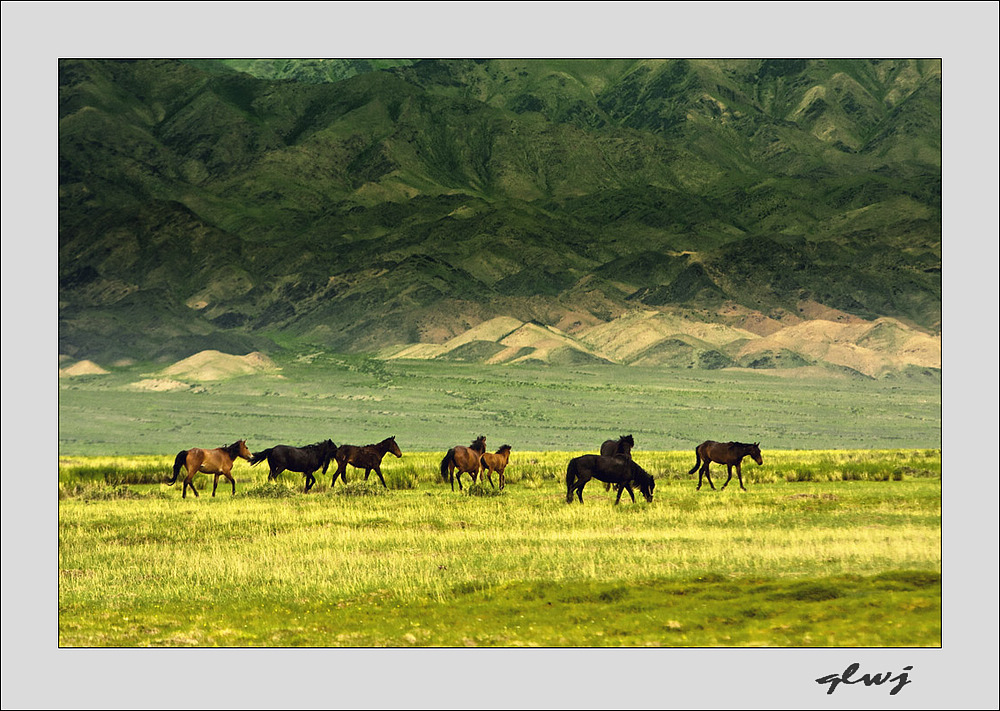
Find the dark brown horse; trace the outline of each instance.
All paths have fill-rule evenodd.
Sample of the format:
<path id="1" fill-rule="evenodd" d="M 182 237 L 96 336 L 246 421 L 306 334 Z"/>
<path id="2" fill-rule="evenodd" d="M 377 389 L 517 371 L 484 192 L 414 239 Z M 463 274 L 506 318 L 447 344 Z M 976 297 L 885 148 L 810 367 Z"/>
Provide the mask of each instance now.
<path id="1" fill-rule="evenodd" d="M 486 451 L 486 436 L 482 435 L 471 443 L 470 447 L 457 446 L 448 450 L 440 465 L 440 472 L 443 480 L 450 481 L 452 491 L 454 491 L 455 474 L 456 469 L 460 492 L 462 490 L 461 473 L 470 473 L 474 483 L 482 466 L 480 458 Z"/>
<path id="2" fill-rule="evenodd" d="M 502 491 L 505 486 L 505 470 L 508 463 L 511 450 L 511 446 L 507 444 L 503 444 L 495 453 L 485 453 L 481 455 L 480 460 L 482 472 L 482 476 L 486 476 L 491 486 L 494 486 L 491 475 L 494 471 L 498 473 L 499 487 Z"/>
<path id="3" fill-rule="evenodd" d="M 566 503 L 572 503 L 574 490 L 581 504 L 584 485 L 593 477 L 600 481 L 617 485 L 618 492 L 615 504 L 619 503 L 623 489 L 627 490 L 633 502 L 635 501 L 632 485 L 637 483 L 647 502 L 651 502 L 655 485 L 654 478 L 633 460 L 618 456 L 611 457 L 589 454 L 574 458 L 569 462 L 566 476 L 567 492 Z"/>
<path id="4" fill-rule="evenodd" d="M 704 476 L 714 491 L 715 488 L 709 473 L 709 464 L 713 462 L 726 465 L 728 469 L 728 478 L 721 488 L 725 489 L 732 477 L 734 465 L 735 466 L 741 489 L 746 491 L 741 474 L 741 463 L 744 457 L 749 456 L 759 465 L 763 464 L 758 442 L 751 444 L 735 442 L 721 443 L 713 441 L 705 441 L 696 448 L 696 464 L 689 472 L 689 476 L 701 467 L 697 489 L 700 490 Z"/>
<path id="5" fill-rule="evenodd" d="M 631 451 L 634 447 L 634 441 L 633 436 L 629 434 L 620 437 L 618 440 L 608 439 L 601 445 L 600 452 L 601 456 L 623 456 L 628 459 L 631 459 Z M 605 482 L 605 491 L 610 490 L 611 484 Z"/>
<path id="6" fill-rule="evenodd" d="M 386 453 L 391 453 L 398 458 L 402 455 L 393 435 L 376 444 L 371 444 L 361 447 L 353 445 L 342 445 L 338 448 L 335 456 L 338 466 L 331 483 L 331 489 L 339 476 L 346 485 L 346 468 L 349 463 L 356 468 L 365 469 L 365 481 L 367 481 L 371 472 L 375 471 L 384 487 L 388 488 L 381 472 L 381 462 Z"/>
<path id="7" fill-rule="evenodd" d="M 230 473 L 236 458 L 241 457 L 250 462 L 252 456 L 244 440 L 240 440 L 228 446 L 212 449 L 194 448 L 180 451 L 176 456 L 173 468 L 173 476 L 167 484 L 172 485 L 176 482 L 180 470 L 182 466 L 186 467 L 187 475 L 183 483 L 182 498 L 186 498 L 186 491 L 189 486 L 197 497 L 198 492 L 193 482 L 194 475 L 199 472 L 210 474 L 214 474 L 214 480 L 212 496 L 215 497 L 219 476 L 225 476 L 232 485 L 232 494 L 235 494 L 235 480 Z"/>
<path id="8" fill-rule="evenodd" d="M 306 479 L 304 492 L 309 492 L 316 480 L 314 473 L 322 466 L 322 473 L 326 474 L 330 462 L 337 453 L 337 447 L 329 438 L 328 440 L 299 448 L 285 445 L 279 445 L 254 454 L 250 461 L 251 467 L 267 459 L 269 467 L 268 481 L 273 480 L 285 470 L 303 473 Z"/>

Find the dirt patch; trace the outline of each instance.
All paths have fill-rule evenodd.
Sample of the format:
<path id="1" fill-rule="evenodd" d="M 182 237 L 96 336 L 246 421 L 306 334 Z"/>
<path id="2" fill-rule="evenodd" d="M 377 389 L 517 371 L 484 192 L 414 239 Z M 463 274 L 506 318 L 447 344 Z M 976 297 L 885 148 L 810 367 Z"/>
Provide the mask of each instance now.
<path id="1" fill-rule="evenodd" d="M 231 355 L 208 349 L 180 361 L 162 371 L 162 375 L 200 381 L 217 380 L 263 372 L 275 372 L 279 369 L 271 359 L 259 352 L 253 352 L 243 356 Z"/>
<path id="2" fill-rule="evenodd" d="M 145 379 L 129 385 L 129 389 L 157 392 L 164 392 L 189 388 L 189 385 L 175 380 L 165 379 Z"/>
<path id="3" fill-rule="evenodd" d="M 73 377 L 85 375 L 93 375 L 108 374 L 109 372 L 95 363 L 89 360 L 84 360 L 78 362 L 71 366 L 59 370 L 59 377 Z"/>

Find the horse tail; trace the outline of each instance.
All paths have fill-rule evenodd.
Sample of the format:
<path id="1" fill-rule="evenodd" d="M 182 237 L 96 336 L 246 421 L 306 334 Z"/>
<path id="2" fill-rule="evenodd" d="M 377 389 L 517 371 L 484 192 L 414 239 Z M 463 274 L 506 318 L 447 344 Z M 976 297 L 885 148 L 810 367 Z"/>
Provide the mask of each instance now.
<path id="1" fill-rule="evenodd" d="M 274 448 L 270 448 L 253 454 L 249 462 L 251 466 L 255 465 L 267 459 Z"/>
<path id="2" fill-rule="evenodd" d="M 448 465 L 454 463 L 454 458 L 455 450 L 453 448 L 448 450 L 440 465 L 440 471 L 442 479 L 443 480 L 447 481 L 447 471 Z"/>
<path id="3" fill-rule="evenodd" d="M 576 480 L 578 471 L 578 463 L 576 458 L 570 460 L 569 465 L 568 463 L 566 478 L 567 492 L 566 503 L 572 503 L 573 499 L 572 494 L 573 490 L 573 486 Z"/>
<path id="4" fill-rule="evenodd" d="M 176 455 L 173 467 L 173 475 L 167 484 L 172 485 L 176 482 L 180 469 L 186 462 L 188 450 L 182 450 Z"/>
<path id="5" fill-rule="evenodd" d="M 694 467 L 690 470 L 688 474 L 691 475 L 697 471 L 702 460 L 701 453 L 701 448 L 700 446 L 696 448 L 696 463 Z"/>

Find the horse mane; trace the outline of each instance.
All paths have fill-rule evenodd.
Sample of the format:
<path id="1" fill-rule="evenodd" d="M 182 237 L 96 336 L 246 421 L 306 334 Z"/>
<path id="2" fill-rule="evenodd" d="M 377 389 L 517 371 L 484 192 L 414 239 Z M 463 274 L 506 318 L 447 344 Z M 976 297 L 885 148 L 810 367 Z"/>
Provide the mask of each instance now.
<path id="1" fill-rule="evenodd" d="M 512 449 L 510 445 L 509 444 L 505 444 L 498 448 L 495 453 L 497 454 L 501 454 L 504 450 L 508 450 L 508 451 Z"/>
<path id="2" fill-rule="evenodd" d="M 634 477 L 638 474 L 642 475 L 643 478 L 647 480 L 652 479 L 652 475 L 651 475 L 643 468 L 633 460 L 629 460 L 630 466 L 630 474 Z"/>
<path id="3" fill-rule="evenodd" d="M 485 453 L 485 436 L 480 436 L 471 443 L 469 448 L 473 450 L 481 453 Z"/>
<path id="4" fill-rule="evenodd" d="M 240 450 L 239 446 L 240 442 L 239 440 L 227 446 L 220 447 L 220 449 L 226 452 L 231 458 L 235 460 L 239 456 Z"/>
<path id="5" fill-rule="evenodd" d="M 377 443 L 370 443 L 363 446 L 362 449 L 373 449 L 377 450 L 383 447 L 387 447 L 389 442 L 395 439 L 395 436 L 390 436 Z"/>

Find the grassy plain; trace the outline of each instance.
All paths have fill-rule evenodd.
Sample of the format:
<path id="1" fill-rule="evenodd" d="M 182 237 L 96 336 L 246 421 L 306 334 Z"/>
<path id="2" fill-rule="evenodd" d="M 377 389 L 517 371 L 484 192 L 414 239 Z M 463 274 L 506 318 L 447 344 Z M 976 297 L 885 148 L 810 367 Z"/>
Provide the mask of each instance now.
<path id="1" fill-rule="evenodd" d="M 223 381 L 187 383 L 174 392 L 135 391 L 134 383 L 159 374 L 163 364 L 144 364 L 112 369 L 112 373 L 59 380 L 59 446 L 61 454 L 100 455 L 171 454 L 194 446 L 216 447 L 244 437 L 255 451 L 278 444 L 305 444 L 330 438 L 337 443 L 365 444 L 394 434 L 403 451 L 442 451 L 486 433 L 491 452 L 505 442 L 518 450 L 590 451 L 607 438 L 633 433 L 637 450 L 689 450 L 706 439 L 760 441 L 763 449 L 839 449 L 940 448 L 941 444 L 941 388 L 937 378 L 901 378 L 890 380 L 779 377 L 762 371 L 703 371 L 599 365 L 565 369 L 540 365 L 488 366 L 459 363 L 383 361 L 369 358 L 293 351 L 279 360 L 280 374 L 247 376 Z"/>
<path id="2" fill-rule="evenodd" d="M 892 380 L 781 378 L 772 374 L 589 366 L 570 369 L 406 362 L 292 351 L 279 359 L 280 373 L 184 384 L 172 392 L 135 390 L 135 382 L 157 376 L 162 364 L 113 367 L 111 374 L 59 379 L 59 642 L 61 646 L 644 646 L 935 646 L 941 643 L 941 516 L 940 383 L 923 377 Z M 269 485 L 263 468 L 236 462 L 237 495 L 210 497 L 211 477 L 195 478 L 203 496 L 181 500 L 179 485 L 165 486 L 175 452 L 194 446 L 213 447 L 245 437 L 254 451 L 280 443 L 374 442 L 394 433 L 405 456 L 383 460 L 388 491 L 349 470 L 350 485 L 330 490 L 331 471 L 305 496 L 301 475 L 286 473 Z M 614 494 L 588 483 L 582 505 L 564 503 L 567 460 L 626 432 L 636 437 L 635 458 L 658 479 L 654 501 L 613 505 Z M 468 442 L 485 433 L 491 452 L 506 442 L 514 448 L 503 495 L 476 486 L 469 496 L 441 483 L 437 467 L 447 447 Z M 765 465 L 744 467 L 749 492 L 695 490 L 693 446 L 706 439 L 761 441 Z M 713 467 L 717 487 L 724 481 L 724 468 Z"/>
<path id="3" fill-rule="evenodd" d="M 320 477 L 317 490 L 304 496 L 301 475 L 285 473 L 275 485 L 266 483 L 266 471 L 237 463 L 237 495 L 208 496 L 206 475 L 197 479 L 203 496 L 181 500 L 178 488 L 156 483 L 170 468 L 169 457 L 61 457 L 59 520 L 59 641 L 61 646 L 606 646 L 940 646 L 940 451 L 765 451 L 765 465 L 745 467 L 749 490 L 695 491 L 687 452 L 643 452 L 635 457 L 658 478 L 654 501 L 613 505 L 613 494 L 592 482 L 584 491 L 584 505 L 565 503 L 564 465 L 576 452 L 515 452 L 502 496 L 474 485 L 472 494 L 455 492 L 437 476 L 440 452 L 412 453 L 385 462 L 388 490 L 361 482 L 353 469 L 350 484 L 329 490 L 330 476 Z"/>

